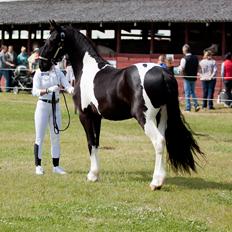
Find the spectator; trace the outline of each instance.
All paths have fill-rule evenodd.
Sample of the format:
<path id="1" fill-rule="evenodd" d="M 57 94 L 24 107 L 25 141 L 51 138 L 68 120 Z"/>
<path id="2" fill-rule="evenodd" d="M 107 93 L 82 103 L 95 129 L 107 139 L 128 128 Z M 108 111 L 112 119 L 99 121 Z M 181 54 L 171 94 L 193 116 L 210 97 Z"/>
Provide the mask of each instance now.
<path id="1" fill-rule="evenodd" d="M 21 52 L 17 57 L 17 65 L 23 65 L 28 67 L 28 56 L 26 51 L 26 47 L 22 46 L 21 48 Z"/>
<path id="2" fill-rule="evenodd" d="M 163 54 L 161 54 L 158 58 L 158 64 L 163 68 L 167 68 L 166 61 L 166 56 Z"/>
<path id="3" fill-rule="evenodd" d="M 17 55 L 15 51 L 14 50 L 13 46 L 11 44 L 9 47 L 8 45 L 8 50 L 6 54 L 7 58 L 7 61 L 11 63 L 12 64 L 14 65 L 11 67 L 15 67 L 17 62 Z"/>
<path id="4" fill-rule="evenodd" d="M 69 83 L 73 86 L 74 86 L 75 81 L 75 77 L 73 71 L 68 55 L 66 55 L 65 58 L 65 65 L 66 77 Z"/>
<path id="5" fill-rule="evenodd" d="M 200 110 L 195 92 L 195 84 L 197 79 L 197 75 L 199 62 L 197 56 L 191 54 L 190 49 L 190 45 L 186 44 L 182 47 L 182 51 L 184 55 L 184 56 L 181 60 L 178 68 L 179 72 L 183 75 L 184 81 L 185 102 L 185 111 L 190 113 L 191 109 L 191 103 L 190 98 L 192 95 L 192 99 L 194 103 L 194 107 L 196 112 Z"/>
<path id="6" fill-rule="evenodd" d="M 225 102 L 224 106 L 227 107 L 231 107 L 232 105 L 232 96 L 231 92 L 232 88 L 232 56 L 231 52 L 229 52 L 225 55 L 224 60 L 223 64 L 222 62 L 221 71 L 221 75 L 224 83 L 225 89 Z"/>
<path id="7" fill-rule="evenodd" d="M 17 55 L 12 45 L 10 45 L 9 47 L 8 45 L 8 50 L 6 54 L 6 58 L 7 62 L 8 62 L 12 65 L 8 65 L 9 71 L 8 69 L 9 77 L 8 87 L 11 87 L 12 83 L 13 72 L 12 68 L 15 68 L 16 66 L 17 59 Z"/>
<path id="8" fill-rule="evenodd" d="M 199 70 L 200 80 L 202 81 L 203 97 L 203 102 L 202 109 L 206 109 L 207 107 L 207 100 L 208 102 L 208 109 L 210 110 L 214 109 L 213 102 L 212 98 L 213 99 L 216 82 L 216 77 L 217 69 L 216 62 L 212 57 L 212 52 L 208 50 L 209 51 L 205 51 L 204 54 L 203 59 L 200 61 L 199 66 Z"/>
<path id="9" fill-rule="evenodd" d="M 6 45 L 2 45 L 0 55 L 0 82 L 3 75 L 6 81 L 6 92 L 9 92 L 10 90 L 10 74 L 8 69 L 10 68 L 8 67 L 13 67 L 14 65 L 7 61 L 7 47 Z"/>
<path id="10" fill-rule="evenodd" d="M 39 48 L 35 48 L 33 51 L 33 52 L 29 58 L 28 57 L 29 70 L 33 75 L 35 72 L 39 67 Z"/>
<path id="11" fill-rule="evenodd" d="M 62 57 L 61 61 L 57 62 L 56 67 L 63 71 L 65 75 L 65 65 L 66 59 L 64 55 L 63 58 Z"/>
<path id="12" fill-rule="evenodd" d="M 166 64 L 167 68 L 172 75 L 174 76 L 174 70 L 173 57 L 169 56 L 167 56 L 166 59 Z"/>

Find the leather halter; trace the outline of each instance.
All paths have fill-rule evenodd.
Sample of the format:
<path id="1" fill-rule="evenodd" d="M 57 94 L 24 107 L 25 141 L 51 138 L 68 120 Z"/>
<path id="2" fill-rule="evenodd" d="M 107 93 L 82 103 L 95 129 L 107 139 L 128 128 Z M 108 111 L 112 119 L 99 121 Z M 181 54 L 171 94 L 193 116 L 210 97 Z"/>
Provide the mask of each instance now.
<path id="1" fill-rule="evenodd" d="M 65 34 L 62 30 L 62 32 L 60 32 L 60 40 L 59 45 L 52 59 L 50 59 L 52 64 L 56 64 L 56 59 L 60 51 L 61 49 L 62 51 L 64 44 Z M 49 61 L 49 59 L 45 57 L 39 56 L 39 59 L 46 61 Z"/>

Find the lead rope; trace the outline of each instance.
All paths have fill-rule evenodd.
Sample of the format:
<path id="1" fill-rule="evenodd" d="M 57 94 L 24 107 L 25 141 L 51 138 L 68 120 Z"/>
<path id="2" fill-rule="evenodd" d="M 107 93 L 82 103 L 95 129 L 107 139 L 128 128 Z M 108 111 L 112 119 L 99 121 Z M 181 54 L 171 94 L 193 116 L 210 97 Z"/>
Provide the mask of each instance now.
<path id="1" fill-rule="evenodd" d="M 60 131 L 64 131 L 68 129 L 70 125 L 70 114 L 67 104 L 66 98 L 63 92 L 62 93 L 64 100 L 65 106 L 67 111 L 68 117 L 68 121 L 67 126 L 63 129 L 59 129 L 56 118 L 56 103 L 55 92 L 53 92 L 52 95 L 52 108 L 53 122 L 54 132 L 55 134 L 59 134 Z M 56 73 L 55 68 L 54 70 L 57 77 L 58 77 Z"/>
<path id="2" fill-rule="evenodd" d="M 59 134 L 60 129 L 59 129 L 56 118 L 56 105 L 55 92 L 53 92 L 52 95 L 52 101 L 51 105 L 52 103 L 52 108 L 53 122 L 54 132 L 55 134 Z"/>

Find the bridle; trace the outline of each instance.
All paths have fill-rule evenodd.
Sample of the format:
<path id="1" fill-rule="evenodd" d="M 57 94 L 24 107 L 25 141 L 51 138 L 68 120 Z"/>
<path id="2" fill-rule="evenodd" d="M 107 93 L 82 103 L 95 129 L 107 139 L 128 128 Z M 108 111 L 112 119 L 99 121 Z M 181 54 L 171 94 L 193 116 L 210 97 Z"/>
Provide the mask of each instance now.
<path id="1" fill-rule="evenodd" d="M 58 45 L 58 47 L 53 57 L 54 58 L 52 58 L 49 60 L 49 59 L 45 57 L 39 56 L 39 59 L 45 61 L 50 61 L 51 63 L 55 65 L 56 65 L 57 60 L 56 60 L 59 53 L 63 48 L 64 46 L 65 34 L 62 30 L 60 33 L 60 41 Z M 42 54 L 43 49 L 41 52 Z"/>

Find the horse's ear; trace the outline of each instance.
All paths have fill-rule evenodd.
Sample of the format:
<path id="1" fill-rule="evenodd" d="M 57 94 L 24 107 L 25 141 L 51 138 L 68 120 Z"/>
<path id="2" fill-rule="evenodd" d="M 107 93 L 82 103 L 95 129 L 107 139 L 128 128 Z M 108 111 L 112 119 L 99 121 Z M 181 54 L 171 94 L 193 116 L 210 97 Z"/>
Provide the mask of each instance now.
<path id="1" fill-rule="evenodd" d="M 49 20 L 50 26 L 50 30 L 53 31 L 55 30 L 59 32 L 60 30 L 61 32 L 61 28 L 59 24 L 58 24 L 53 20 Z"/>

